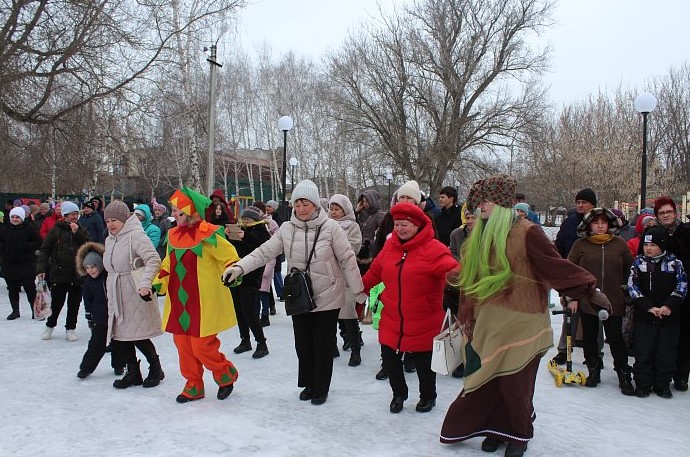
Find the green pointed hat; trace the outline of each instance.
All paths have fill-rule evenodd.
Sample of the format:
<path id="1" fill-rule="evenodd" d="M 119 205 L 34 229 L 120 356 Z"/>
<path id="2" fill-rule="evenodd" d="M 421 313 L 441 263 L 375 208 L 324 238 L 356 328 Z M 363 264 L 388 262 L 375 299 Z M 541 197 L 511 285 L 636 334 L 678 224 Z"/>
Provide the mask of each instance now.
<path id="1" fill-rule="evenodd" d="M 203 218 L 205 211 L 211 204 L 211 200 L 206 196 L 187 187 L 183 187 L 175 191 L 169 200 L 170 204 L 178 208 L 184 213 L 191 216 L 198 214 Z"/>

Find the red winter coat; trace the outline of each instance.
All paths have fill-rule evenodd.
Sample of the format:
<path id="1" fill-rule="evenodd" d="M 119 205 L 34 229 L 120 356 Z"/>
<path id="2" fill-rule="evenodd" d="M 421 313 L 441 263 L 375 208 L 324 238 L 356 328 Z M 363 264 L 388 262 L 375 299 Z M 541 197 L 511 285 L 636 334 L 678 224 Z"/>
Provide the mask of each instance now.
<path id="1" fill-rule="evenodd" d="M 402 243 L 395 232 L 385 244 L 383 249 L 375 258 L 363 280 L 366 291 L 383 281 L 385 288 L 379 299 L 384 303 L 379 326 L 379 342 L 394 349 L 411 352 L 426 352 L 432 350 L 433 339 L 440 331 L 445 312 L 442 305 L 447 273 L 457 267 L 458 263 L 444 244 L 434 238 L 434 231 L 430 219 L 412 239 Z"/>

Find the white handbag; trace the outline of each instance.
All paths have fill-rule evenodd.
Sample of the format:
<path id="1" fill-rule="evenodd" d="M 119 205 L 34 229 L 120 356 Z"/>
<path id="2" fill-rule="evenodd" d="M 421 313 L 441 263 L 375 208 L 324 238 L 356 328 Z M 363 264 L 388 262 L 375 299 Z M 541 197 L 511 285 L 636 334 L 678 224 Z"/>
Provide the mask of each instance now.
<path id="1" fill-rule="evenodd" d="M 462 335 L 459 324 L 451 314 L 450 309 L 448 309 L 444 318 L 440 333 L 434 338 L 432 352 L 431 369 L 435 372 L 442 375 L 448 375 L 462 363 L 461 344 L 462 346 Z"/>

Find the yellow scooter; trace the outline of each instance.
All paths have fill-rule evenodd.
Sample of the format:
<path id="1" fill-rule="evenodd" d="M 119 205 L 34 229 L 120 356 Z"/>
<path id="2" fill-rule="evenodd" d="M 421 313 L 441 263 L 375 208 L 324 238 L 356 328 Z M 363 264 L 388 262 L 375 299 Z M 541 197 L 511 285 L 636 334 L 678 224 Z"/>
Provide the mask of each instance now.
<path id="1" fill-rule="evenodd" d="M 552 315 L 563 314 L 566 325 L 566 367 L 564 368 L 560 367 L 557 363 L 550 359 L 547 365 L 549 371 L 554 376 L 555 386 L 560 387 L 564 384 L 575 384 L 584 385 L 586 381 L 586 377 L 585 373 L 581 371 L 575 372 L 572 371 L 572 347 L 571 320 L 572 312 L 566 307 L 562 310 L 552 310 Z"/>

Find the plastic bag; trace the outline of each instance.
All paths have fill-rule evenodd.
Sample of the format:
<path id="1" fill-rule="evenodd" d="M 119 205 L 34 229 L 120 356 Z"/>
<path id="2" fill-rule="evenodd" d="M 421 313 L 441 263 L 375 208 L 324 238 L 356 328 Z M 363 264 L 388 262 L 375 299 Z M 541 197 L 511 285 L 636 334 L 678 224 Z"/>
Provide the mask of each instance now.
<path id="1" fill-rule="evenodd" d="M 35 281 L 37 293 L 33 306 L 35 319 L 42 320 L 51 316 L 52 315 L 51 302 L 51 297 L 47 282 L 43 279 L 37 279 Z"/>

